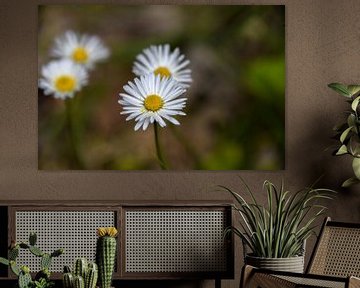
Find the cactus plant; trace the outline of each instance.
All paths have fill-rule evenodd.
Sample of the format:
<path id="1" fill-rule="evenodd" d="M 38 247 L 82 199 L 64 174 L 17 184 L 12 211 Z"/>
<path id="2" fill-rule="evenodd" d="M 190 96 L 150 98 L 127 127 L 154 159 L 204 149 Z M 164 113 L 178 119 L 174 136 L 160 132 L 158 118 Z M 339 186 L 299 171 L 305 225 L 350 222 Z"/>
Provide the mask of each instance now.
<path id="1" fill-rule="evenodd" d="M 74 278 L 73 274 L 71 273 L 64 273 L 62 277 L 63 287 L 66 288 L 73 288 Z"/>
<path id="2" fill-rule="evenodd" d="M 52 256 L 50 254 L 46 253 L 44 253 L 41 258 L 41 264 L 40 262 L 41 268 L 41 269 L 45 269 L 45 268 L 49 269 L 52 261 Z"/>
<path id="3" fill-rule="evenodd" d="M 51 253 L 44 253 L 41 249 L 36 246 L 37 237 L 35 233 L 30 233 L 29 239 L 29 243 L 22 242 L 18 243 L 12 240 L 8 253 L 8 259 L 0 257 L 0 263 L 9 266 L 12 271 L 18 278 L 18 288 L 47 288 L 52 286 L 54 284 L 50 280 L 50 272 L 49 270 L 51 263 L 53 257 L 57 257 L 64 253 L 63 249 L 58 249 Z M 41 257 L 41 270 L 36 274 L 34 282 L 32 279 L 30 274 L 30 270 L 28 266 L 19 267 L 16 262 L 20 249 L 28 250 L 29 252 L 38 257 Z"/>
<path id="4" fill-rule="evenodd" d="M 74 277 L 74 282 L 73 280 L 74 286 L 74 288 L 85 288 L 85 285 L 84 280 L 82 276 L 77 275 L 77 276 Z"/>
<path id="5" fill-rule="evenodd" d="M 72 274 L 70 267 L 64 266 L 63 280 L 63 284 L 64 288 L 95 288 L 97 283 L 98 275 L 98 268 L 96 264 L 91 262 L 89 264 L 86 258 L 77 258 L 74 264 L 74 270 Z"/>
<path id="6" fill-rule="evenodd" d="M 117 231 L 115 227 L 102 227 L 97 229 L 97 234 L 99 238 L 97 240 L 96 255 L 96 259 L 99 270 L 99 283 L 101 288 L 111 288 L 112 276 L 114 269 L 116 254 L 116 245 L 117 247 L 116 241 Z"/>
<path id="7" fill-rule="evenodd" d="M 31 232 L 29 236 L 29 243 L 31 246 L 35 246 L 37 242 L 37 237 L 36 233 L 32 232 Z"/>
<path id="8" fill-rule="evenodd" d="M 75 262 L 74 268 L 74 272 L 75 276 L 81 276 L 84 280 L 85 278 L 86 272 L 88 268 L 88 262 L 86 258 L 78 258 Z"/>
<path id="9" fill-rule="evenodd" d="M 86 271 L 85 284 L 85 288 L 95 288 L 96 286 L 97 281 L 98 277 L 98 267 L 96 263 L 89 263 L 87 273 Z"/>
<path id="10" fill-rule="evenodd" d="M 27 266 L 23 266 L 21 269 L 21 271 L 18 278 L 18 284 L 19 288 L 28 288 L 32 282 L 32 279 L 30 274 L 30 270 Z"/>

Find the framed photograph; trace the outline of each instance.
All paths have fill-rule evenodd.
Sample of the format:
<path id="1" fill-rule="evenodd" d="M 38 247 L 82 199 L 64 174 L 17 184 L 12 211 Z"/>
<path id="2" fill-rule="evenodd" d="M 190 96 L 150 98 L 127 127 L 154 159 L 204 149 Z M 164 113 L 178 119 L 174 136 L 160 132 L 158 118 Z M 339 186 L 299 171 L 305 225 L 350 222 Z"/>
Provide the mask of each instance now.
<path id="1" fill-rule="evenodd" d="M 38 109 L 39 125 L 38 168 L 42 170 L 250 170 L 283 170 L 285 161 L 285 5 L 101 5 L 40 5 L 39 10 L 38 75 Z"/>

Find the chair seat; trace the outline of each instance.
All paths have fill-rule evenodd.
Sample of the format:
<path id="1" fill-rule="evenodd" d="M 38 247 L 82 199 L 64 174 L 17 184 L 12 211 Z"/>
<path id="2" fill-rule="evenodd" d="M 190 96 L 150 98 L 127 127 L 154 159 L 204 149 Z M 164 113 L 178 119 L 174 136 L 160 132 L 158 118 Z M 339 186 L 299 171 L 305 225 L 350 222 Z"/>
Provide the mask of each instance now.
<path id="1" fill-rule="evenodd" d="M 335 281 L 335 279 L 321 279 L 313 277 L 314 278 L 308 278 L 309 275 L 305 275 L 306 278 L 299 277 L 293 276 L 282 276 L 278 275 L 277 277 L 293 283 L 296 284 L 296 287 L 302 287 L 304 286 L 309 287 L 307 286 L 316 287 L 339 288 L 345 288 L 347 279 L 345 278 L 339 280 L 341 281 Z"/>
<path id="2" fill-rule="evenodd" d="M 321 275 L 309 274 L 303 274 L 288 272 L 274 271 L 263 269 L 256 268 L 249 265 L 245 265 L 243 272 L 246 278 L 243 287 L 254 288 L 252 287 L 271 288 L 275 287 L 290 288 L 318 287 L 327 288 L 337 288 L 360 287 L 360 279 L 356 277 L 338 277 Z M 349 287 L 349 283 L 352 284 Z"/>

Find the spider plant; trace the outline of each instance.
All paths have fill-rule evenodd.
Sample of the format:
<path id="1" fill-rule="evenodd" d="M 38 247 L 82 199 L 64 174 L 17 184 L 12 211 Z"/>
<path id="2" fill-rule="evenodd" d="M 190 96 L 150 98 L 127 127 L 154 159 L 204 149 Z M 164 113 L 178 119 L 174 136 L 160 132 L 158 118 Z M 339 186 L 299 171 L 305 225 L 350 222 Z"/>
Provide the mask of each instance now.
<path id="1" fill-rule="evenodd" d="M 240 215 L 239 228 L 233 226 L 226 229 L 225 235 L 231 232 L 240 237 L 245 245 L 247 245 L 252 252 L 251 256 L 270 258 L 285 258 L 297 256 L 302 254 L 305 241 L 314 233 L 316 219 L 323 214 L 327 207 L 317 204 L 318 200 L 325 199 L 332 199 L 331 195 L 334 191 L 327 189 L 306 188 L 294 193 L 285 190 L 282 182 L 280 189 L 276 188 L 274 184 L 266 180 L 263 186 L 267 194 L 267 203 L 266 207 L 258 203 L 248 185 L 243 181 L 247 192 L 251 198 L 251 202 L 246 201 L 242 196 L 230 189 L 224 186 L 218 186 L 227 191 L 235 198 L 236 202 L 233 207 Z"/>

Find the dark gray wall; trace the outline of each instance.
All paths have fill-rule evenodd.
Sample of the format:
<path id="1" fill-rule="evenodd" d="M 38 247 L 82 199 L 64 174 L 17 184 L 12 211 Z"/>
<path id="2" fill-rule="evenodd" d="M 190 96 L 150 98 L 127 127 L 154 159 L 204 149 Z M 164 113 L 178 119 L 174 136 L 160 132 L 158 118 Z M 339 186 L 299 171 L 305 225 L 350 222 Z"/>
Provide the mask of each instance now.
<path id="1" fill-rule="evenodd" d="M 279 184 L 283 177 L 288 188 L 294 190 L 310 184 L 322 174 L 321 186 L 339 190 L 338 199 L 331 204 L 328 214 L 338 220 L 360 222 L 360 187 L 344 190 L 339 189 L 341 182 L 351 174 L 351 165 L 347 158 L 334 158 L 325 149 L 333 143 L 330 138 L 333 126 L 342 119 L 346 105 L 343 99 L 328 89 L 326 84 L 333 82 L 360 83 L 360 22 L 356 20 L 360 14 L 360 4 L 358 0 L 250 1 L 131 1 L 127 3 L 184 3 L 279 4 L 286 4 L 286 65 L 287 69 L 286 90 L 286 170 L 275 172 L 248 171 L 206 172 L 161 172 L 75 171 L 53 172 L 38 171 L 37 162 L 37 4 L 60 3 L 57 1 L 47 1 L 25 0 L 10 1 L 0 0 L 0 11 L 0 200 L 24 200 L 28 199 L 49 200 L 61 199 L 70 200 L 87 200 L 94 199 L 117 200 L 208 200 L 231 199 L 226 195 L 208 188 L 213 184 L 224 184 L 234 188 L 241 186 L 236 175 L 241 175 L 263 201 L 265 196 L 261 189 L 262 183 L 267 178 Z M 237 245 L 237 277 L 235 281 L 225 281 L 225 287 L 237 287 L 241 265 L 241 248 Z M 74 1 L 61 1 L 61 3 L 95 3 L 100 1 Z M 126 2 L 104 0 L 103 3 L 124 3 Z M 208 282 L 201 286 L 211 287 L 212 283 Z M 310 241 L 308 251 L 312 250 Z"/>

